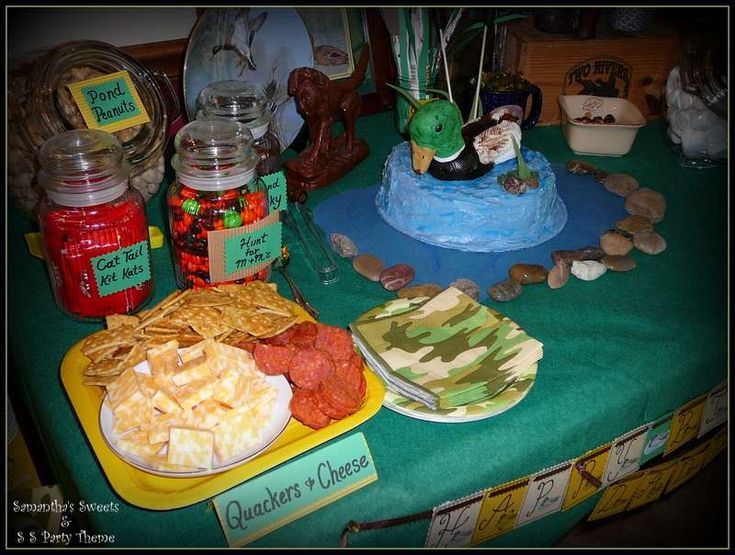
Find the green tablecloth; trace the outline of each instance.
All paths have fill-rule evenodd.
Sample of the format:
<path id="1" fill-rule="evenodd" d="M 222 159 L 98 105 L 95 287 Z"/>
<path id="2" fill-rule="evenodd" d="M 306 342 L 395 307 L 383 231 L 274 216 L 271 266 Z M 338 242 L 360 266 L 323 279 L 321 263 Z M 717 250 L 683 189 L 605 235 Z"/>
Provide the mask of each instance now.
<path id="1" fill-rule="evenodd" d="M 255 547 L 338 546 L 341 529 L 349 520 L 370 521 L 409 515 L 571 459 L 669 412 L 709 390 L 727 376 L 727 239 L 728 203 L 726 169 L 683 170 L 665 144 L 658 121 L 642 129 L 630 154 L 621 158 L 586 158 L 607 171 L 631 173 L 642 184 L 664 193 L 668 204 L 667 216 L 656 228 L 668 241 L 668 249 L 656 257 L 633 251 L 638 267 L 629 273 L 607 273 L 592 283 L 572 278 L 564 288 L 552 292 L 546 285 L 528 286 L 519 298 L 508 304 L 486 302 L 507 315 L 545 345 L 534 389 L 516 408 L 490 419 L 462 425 L 430 423 L 401 416 L 385 408 L 357 429 L 365 434 L 380 480 L 250 544 Z M 224 536 L 209 502 L 163 513 L 139 509 L 122 501 L 110 487 L 78 423 L 59 379 L 59 365 L 68 347 L 102 326 L 71 321 L 55 308 L 43 262 L 28 254 L 22 235 L 32 227 L 10 209 L 8 235 L 8 344 L 10 365 L 59 480 L 70 499 L 120 503 L 118 514 L 91 514 L 81 524 L 91 531 L 116 535 L 116 546 L 225 546 Z M 364 311 L 394 296 L 356 274 L 347 259 L 339 259 L 340 282 L 325 288 L 312 276 L 298 244 L 292 240 L 292 274 L 327 324 L 344 326 Z M 371 186 L 378 182 L 385 157 L 399 138 L 389 112 L 359 119 L 358 134 L 370 144 L 371 156 L 336 184 L 309 195 L 310 206 L 350 188 Z M 488 546 L 550 546 L 593 508 L 596 495 L 571 510 L 554 514 L 487 542 Z M 423 546 L 430 521 L 423 520 L 406 525 L 354 534 L 349 539 L 352 546 Z M 523 143 L 561 164 L 572 157 L 557 126 L 526 131 Z M 175 288 L 169 245 L 153 252 L 157 302 Z M 148 206 L 150 223 L 165 229 L 164 194 L 159 193 Z M 273 277 L 283 295 L 291 295 L 280 275 Z"/>

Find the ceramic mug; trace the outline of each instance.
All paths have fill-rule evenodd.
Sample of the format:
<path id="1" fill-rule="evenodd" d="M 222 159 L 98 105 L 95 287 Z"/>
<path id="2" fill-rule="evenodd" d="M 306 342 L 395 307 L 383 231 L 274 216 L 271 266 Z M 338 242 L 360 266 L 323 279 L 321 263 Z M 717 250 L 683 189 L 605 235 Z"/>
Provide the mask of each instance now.
<path id="1" fill-rule="evenodd" d="M 540 88 L 530 83 L 529 84 L 529 89 L 521 91 L 497 91 L 490 89 L 481 89 L 480 94 L 480 98 L 482 103 L 483 113 L 487 114 L 496 108 L 507 105 L 516 105 L 520 106 L 525 114 L 528 97 L 531 96 L 532 100 L 531 108 L 527 116 L 521 123 L 521 128 L 525 130 L 530 129 L 535 126 L 538 121 L 542 107 L 542 94 Z"/>

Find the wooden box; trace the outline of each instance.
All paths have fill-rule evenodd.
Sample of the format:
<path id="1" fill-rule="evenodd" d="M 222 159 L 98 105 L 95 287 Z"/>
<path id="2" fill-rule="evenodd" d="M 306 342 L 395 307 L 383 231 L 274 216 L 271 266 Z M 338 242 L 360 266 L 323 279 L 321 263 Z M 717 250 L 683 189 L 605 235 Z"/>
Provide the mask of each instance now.
<path id="1" fill-rule="evenodd" d="M 636 105 L 647 119 L 657 118 L 661 113 L 660 98 L 669 72 L 680 60 L 682 38 L 671 29 L 659 29 L 652 33 L 628 35 L 615 32 L 599 33 L 595 39 L 582 40 L 570 35 L 554 35 L 538 31 L 529 20 L 508 27 L 503 69 L 520 72 L 543 91 L 542 109 L 538 125 L 560 124 L 560 111 L 557 98 L 562 94 L 594 94 L 600 96 L 616 96 L 626 98 Z"/>

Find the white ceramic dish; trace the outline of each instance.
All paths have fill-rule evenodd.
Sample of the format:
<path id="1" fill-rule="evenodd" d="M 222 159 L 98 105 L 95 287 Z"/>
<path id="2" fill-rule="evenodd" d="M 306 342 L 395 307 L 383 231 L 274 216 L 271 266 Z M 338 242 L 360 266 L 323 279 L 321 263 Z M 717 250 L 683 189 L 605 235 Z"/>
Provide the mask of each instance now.
<path id="1" fill-rule="evenodd" d="M 240 465 L 255 457 L 277 439 L 285 429 L 290 419 L 291 415 L 289 404 L 292 394 L 291 387 L 284 376 L 264 376 L 265 380 L 277 389 L 278 393 L 269 423 L 260 433 L 261 441 L 255 445 L 227 461 L 218 461 L 215 454 L 215 462 L 212 468 L 188 472 L 178 472 L 160 471 L 148 465 L 140 458 L 120 450 L 116 446 L 119 436 L 113 432 L 114 417 L 106 395 L 100 408 L 100 428 L 104 439 L 112 451 L 122 459 L 140 470 L 159 476 L 188 478 L 206 476 L 220 473 Z M 134 368 L 136 372 L 151 374 L 147 362 L 142 362 Z"/>
<path id="2" fill-rule="evenodd" d="M 562 131 L 569 147 L 577 154 L 604 156 L 623 156 L 631 150 L 639 129 L 646 124 L 645 118 L 638 108 L 628 100 L 620 98 L 609 98 L 584 95 L 561 95 L 558 100 L 561 109 Z M 586 114 L 604 117 L 611 113 L 615 118 L 615 124 L 598 123 L 582 123 L 573 120 Z"/>

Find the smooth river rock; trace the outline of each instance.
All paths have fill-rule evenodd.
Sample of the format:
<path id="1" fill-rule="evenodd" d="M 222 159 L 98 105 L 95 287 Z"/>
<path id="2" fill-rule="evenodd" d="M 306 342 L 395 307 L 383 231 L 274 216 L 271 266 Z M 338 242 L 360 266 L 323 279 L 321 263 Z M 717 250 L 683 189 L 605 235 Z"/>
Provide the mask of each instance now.
<path id="1" fill-rule="evenodd" d="M 664 195 L 648 188 L 642 188 L 635 191 L 626 197 L 625 203 L 625 207 L 628 213 L 632 215 L 640 215 L 648 217 L 653 224 L 663 221 L 666 209 L 666 203 Z"/>
<path id="2" fill-rule="evenodd" d="M 606 255 L 626 255 L 633 247 L 633 241 L 618 231 L 611 230 L 604 233 L 600 238 L 600 246 Z"/>
<path id="3" fill-rule="evenodd" d="M 571 173 L 577 175 L 584 175 L 593 174 L 598 170 L 595 166 L 584 161 L 578 160 L 569 160 L 566 164 L 566 169 Z"/>
<path id="4" fill-rule="evenodd" d="M 547 278 L 547 285 L 552 289 L 558 289 L 564 286 L 568 282 L 570 275 L 570 263 L 560 260 L 549 272 Z"/>
<path id="5" fill-rule="evenodd" d="M 633 241 L 635 248 L 649 255 L 657 255 L 664 251 L 667 247 L 666 241 L 662 236 L 655 232 L 648 232 L 640 233 L 634 236 Z"/>
<path id="6" fill-rule="evenodd" d="M 472 280 L 465 278 L 459 278 L 450 284 L 450 287 L 453 287 L 461 291 L 472 299 L 477 300 L 479 299 L 480 289 L 477 283 Z"/>
<path id="7" fill-rule="evenodd" d="M 520 263 L 518 264 L 514 264 L 509 270 L 509 277 L 522 285 L 542 283 L 545 281 L 549 271 L 544 266 L 537 264 L 526 264 Z"/>
<path id="8" fill-rule="evenodd" d="M 576 261 L 572 262 L 571 273 L 578 278 L 585 281 L 592 281 L 603 275 L 606 271 L 606 267 L 602 262 L 591 260 L 585 261 Z"/>
<path id="9" fill-rule="evenodd" d="M 404 287 L 414 279 L 415 275 L 414 269 L 409 264 L 397 264 L 383 270 L 379 277 L 379 281 L 384 288 L 389 291 L 396 291 Z"/>
<path id="10" fill-rule="evenodd" d="M 632 237 L 639 233 L 653 231 L 653 225 L 649 218 L 641 215 L 631 215 L 621 220 L 616 223 L 616 229 L 622 233 Z"/>
<path id="11" fill-rule="evenodd" d="M 610 192 L 617 195 L 625 198 L 631 193 L 640 188 L 638 181 L 633 177 L 627 174 L 615 173 L 617 174 L 610 174 L 606 176 L 603 182 L 604 187 Z"/>
<path id="12" fill-rule="evenodd" d="M 522 285 L 513 279 L 509 279 L 497 283 L 491 286 L 488 291 L 489 296 L 493 299 L 500 302 L 508 302 L 518 297 L 522 291 Z"/>
<path id="13" fill-rule="evenodd" d="M 433 297 L 443 290 L 439 285 L 431 283 L 423 284 L 405 287 L 402 288 L 397 291 L 397 296 L 400 298 L 406 298 L 408 299 L 418 297 Z"/>
<path id="14" fill-rule="evenodd" d="M 379 281 L 381 273 L 385 268 L 384 262 L 379 258 L 373 255 L 367 254 L 356 256 L 352 261 L 353 267 L 357 273 L 370 280 L 375 282 Z"/>
<path id="15" fill-rule="evenodd" d="M 333 250 L 342 257 L 347 258 L 353 258 L 359 255 L 357 246 L 354 243 L 348 236 L 338 233 L 332 233 L 330 237 Z"/>
<path id="16" fill-rule="evenodd" d="M 601 248 L 594 246 L 587 246 L 589 247 L 584 247 L 578 250 L 582 256 L 581 260 L 601 260 L 606 254 Z"/>
<path id="17" fill-rule="evenodd" d="M 620 272 L 625 272 L 634 269 L 637 265 L 634 259 L 627 255 L 608 255 L 602 259 L 602 262 L 608 270 Z"/>

